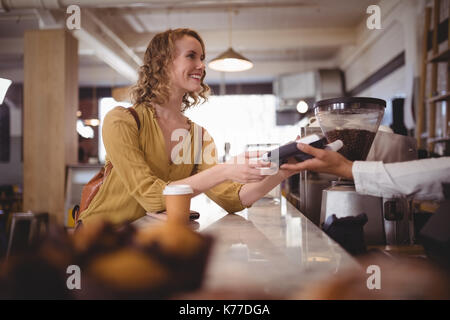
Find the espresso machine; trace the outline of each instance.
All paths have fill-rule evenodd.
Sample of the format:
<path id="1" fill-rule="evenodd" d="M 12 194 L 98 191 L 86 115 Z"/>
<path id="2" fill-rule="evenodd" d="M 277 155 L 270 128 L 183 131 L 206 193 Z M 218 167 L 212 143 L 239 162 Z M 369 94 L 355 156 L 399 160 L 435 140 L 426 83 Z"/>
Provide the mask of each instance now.
<path id="1" fill-rule="evenodd" d="M 390 199 L 360 194 L 356 192 L 353 181 L 344 180 L 335 176 L 310 172 L 302 172 L 300 176 L 300 209 L 311 220 L 320 227 L 324 227 L 324 223 L 333 215 L 339 219 L 349 217 L 357 217 L 364 213 L 368 219 L 363 228 L 365 245 L 383 245 L 408 244 L 412 243 L 413 227 L 407 199 Z M 393 154 L 385 149 L 389 148 L 402 151 L 395 161 L 413 160 L 416 156 L 415 139 L 390 133 L 378 132 L 379 125 L 383 117 L 386 104 L 384 100 L 372 98 L 352 97 L 344 97 L 319 101 L 314 106 L 316 122 L 302 130 L 304 135 L 320 132 L 326 137 L 329 143 L 339 139 L 345 144 L 339 152 L 351 161 L 366 160 L 370 150 L 371 160 L 384 161 L 384 158 L 375 158 L 380 154 Z M 371 148 L 375 139 L 378 148 Z"/>

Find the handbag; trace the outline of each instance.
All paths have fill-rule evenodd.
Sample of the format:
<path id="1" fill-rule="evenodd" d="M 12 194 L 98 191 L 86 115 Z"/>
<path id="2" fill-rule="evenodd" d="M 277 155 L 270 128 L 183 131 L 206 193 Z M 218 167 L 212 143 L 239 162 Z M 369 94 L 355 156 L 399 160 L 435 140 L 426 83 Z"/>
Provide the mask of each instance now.
<path id="1" fill-rule="evenodd" d="M 81 213 L 86 210 L 104 182 L 111 172 L 113 165 L 110 161 L 106 166 L 102 167 L 100 171 L 83 187 L 81 197 L 80 205 L 75 205 L 72 211 L 72 216 L 78 228 L 78 220 Z M 131 108 L 126 108 L 131 114 L 135 120 L 139 131 L 141 126 L 139 118 L 137 113 L 135 109 Z"/>

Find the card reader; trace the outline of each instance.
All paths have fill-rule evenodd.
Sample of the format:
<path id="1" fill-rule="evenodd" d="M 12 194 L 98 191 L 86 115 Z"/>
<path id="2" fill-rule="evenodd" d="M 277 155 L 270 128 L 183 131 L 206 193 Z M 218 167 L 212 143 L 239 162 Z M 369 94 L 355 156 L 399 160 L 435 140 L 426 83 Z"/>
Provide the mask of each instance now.
<path id="1" fill-rule="evenodd" d="M 342 141 L 340 140 L 335 141 L 331 144 L 327 144 L 327 139 L 323 136 L 317 134 L 313 134 L 297 140 L 284 145 L 267 153 L 262 156 L 262 160 L 264 161 L 276 163 L 280 166 L 288 161 L 288 159 L 292 157 L 299 162 L 301 162 L 313 158 L 313 156 L 309 154 L 303 152 L 297 148 L 297 144 L 300 143 L 308 144 L 316 148 L 325 149 L 323 148 L 329 149 L 335 151 L 339 150 L 343 145 Z"/>

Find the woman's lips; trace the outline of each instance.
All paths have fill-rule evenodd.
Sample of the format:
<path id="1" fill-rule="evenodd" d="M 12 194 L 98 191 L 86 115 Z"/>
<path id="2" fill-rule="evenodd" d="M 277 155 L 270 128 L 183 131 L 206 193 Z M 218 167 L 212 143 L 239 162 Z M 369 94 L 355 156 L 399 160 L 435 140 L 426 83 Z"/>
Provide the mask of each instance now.
<path id="1" fill-rule="evenodd" d="M 192 74 L 188 76 L 190 77 L 189 78 L 199 81 L 201 81 L 202 75 L 200 74 Z"/>

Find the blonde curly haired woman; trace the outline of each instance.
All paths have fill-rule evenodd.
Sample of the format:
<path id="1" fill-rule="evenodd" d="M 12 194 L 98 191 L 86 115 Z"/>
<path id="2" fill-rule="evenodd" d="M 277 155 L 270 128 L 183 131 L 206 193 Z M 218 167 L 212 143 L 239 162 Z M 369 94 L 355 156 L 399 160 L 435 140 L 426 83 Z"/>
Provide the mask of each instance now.
<path id="1" fill-rule="evenodd" d="M 223 164 L 218 164 L 215 146 L 207 131 L 185 117 L 183 111 L 207 99 L 209 88 L 203 81 L 205 77 L 205 47 L 203 41 L 196 31 L 188 29 L 174 29 L 157 34 L 151 41 L 145 53 L 144 62 L 139 71 L 139 79 L 132 91 L 133 107 L 138 117 L 140 128 L 130 111 L 119 106 L 107 114 L 104 121 L 102 135 L 107 154 L 105 166 L 112 162 L 113 168 L 86 210 L 81 213 L 79 219 L 85 224 L 97 219 L 103 219 L 115 224 L 132 221 L 144 216 L 146 212 L 157 212 L 166 209 L 162 192 L 167 184 L 189 184 L 194 191 L 193 196 L 204 193 L 228 212 L 236 212 L 247 208 L 294 172 L 280 169 L 276 175 L 263 176 L 257 168 L 260 164 L 250 162 L 248 153 Z"/>

